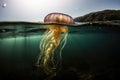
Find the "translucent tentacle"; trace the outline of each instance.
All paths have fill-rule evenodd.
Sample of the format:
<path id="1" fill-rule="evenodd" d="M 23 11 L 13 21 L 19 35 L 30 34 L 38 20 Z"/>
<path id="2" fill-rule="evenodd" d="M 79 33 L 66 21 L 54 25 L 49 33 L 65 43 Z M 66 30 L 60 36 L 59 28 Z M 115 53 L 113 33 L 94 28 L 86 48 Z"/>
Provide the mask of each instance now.
<path id="1" fill-rule="evenodd" d="M 64 32 L 63 36 L 63 38 L 61 34 L 62 30 L 61 30 L 59 25 L 59 27 L 57 26 L 53 26 L 55 27 L 51 27 L 50 31 L 45 32 L 45 33 L 41 40 L 40 45 L 40 54 L 38 55 L 38 59 L 36 64 L 44 69 L 44 70 L 47 75 L 51 75 L 56 74 L 57 71 L 60 70 L 60 69 L 62 62 L 61 63 L 62 59 L 62 51 L 67 41 L 67 38 L 68 32 L 66 32 L 62 31 Z M 60 53 L 59 54 L 57 53 L 55 56 L 55 53 L 56 50 L 61 43 Z M 56 55 L 59 55 L 58 57 L 60 58 L 56 58 L 57 56 Z M 58 61 L 59 59 L 59 63 Z"/>
<path id="2" fill-rule="evenodd" d="M 51 31 L 46 31 L 44 35 L 43 36 L 42 40 L 40 42 L 40 51 L 41 51 L 39 55 L 38 56 L 37 62 L 36 65 L 39 66 L 40 66 L 40 64 L 42 60 L 40 60 L 44 58 L 42 58 L 44 55 L 44 51 L 45 51 L 44 47 L 47 43 L 48 39 L 52 36 L 53 32 Z"/>
<path id="3" fill-rule="evenodd" d="M 60 42 L 60 49 L 58 57 L 59 57 L 58 60 L 60 62 L 57 62 L 56 66 L 59 66 L 59 70 L 58 71 L 61 69 L 62 65 L 62 51 L 65 46 L 67 42 L 67 40 L 68 32 L 67 32 L 63 34 L 63 37 Z"/>
<path id="4" fill-rule="evenodd" d="M 63 44 L 61 48 L 60 49 L 60 63 L 61 61 L 60 65 L 61 67 L 62 61 L 62 51 L 65 46 L 67 42 L 67 39 L 68 33 L 69 32 L 65 33 L 65 35 L 63 39 L 60 44 Z"/>

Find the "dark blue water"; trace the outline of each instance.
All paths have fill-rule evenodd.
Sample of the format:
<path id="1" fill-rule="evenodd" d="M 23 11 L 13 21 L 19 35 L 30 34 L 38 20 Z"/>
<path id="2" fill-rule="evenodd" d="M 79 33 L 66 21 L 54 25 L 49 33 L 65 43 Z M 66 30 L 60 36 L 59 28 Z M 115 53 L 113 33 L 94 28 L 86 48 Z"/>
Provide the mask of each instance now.
<path id="1" fill-rule="evenodd" d="M 120 29 L 118 28 L 101 26 L 90 26 L 76 27 L 72 26 L 70 27 L 69 28 L 69 33 L 67 43 L 64 49 L 63 50 L 62 68 L 60 72 L 52 79 L 55 80 L 62 80 L 64 79 L 69 80 L 67 79 L 74 80 L 106 80 L 106 79 L 110 80 L 114 80 L 117 78 L 119 78 L 120 66 Z M 42 35 L 45 31 L 44 25 L 35 26 L 33 25 L 12 25 L 6 26 L 2 25 L 0 29 L 1 30 L 0 35 L 0 80 L 10 79 L 14 80 L 18 79 L 26 80 L 30 79 L 31 80 L 40 80 L 45 78 L 43 74 L 36 71 L 35 67 L 34 67 L 37 56 L 39 53 L 39 45 Z"/>

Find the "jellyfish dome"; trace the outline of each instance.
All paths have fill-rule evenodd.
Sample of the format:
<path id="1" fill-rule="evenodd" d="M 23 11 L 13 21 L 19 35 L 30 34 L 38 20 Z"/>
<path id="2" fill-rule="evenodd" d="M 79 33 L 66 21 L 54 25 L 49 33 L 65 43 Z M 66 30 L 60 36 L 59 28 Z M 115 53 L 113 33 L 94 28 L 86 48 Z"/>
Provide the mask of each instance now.
<path id="1" fill-rule="evenodd" d="M 53 23 L 60 23 L 73 24 L 74 22 L 73 18 L 70 16 L 66 14 L 60 13 L 52 13 L 48 14 L 44 19 L 44 22 Z"/>

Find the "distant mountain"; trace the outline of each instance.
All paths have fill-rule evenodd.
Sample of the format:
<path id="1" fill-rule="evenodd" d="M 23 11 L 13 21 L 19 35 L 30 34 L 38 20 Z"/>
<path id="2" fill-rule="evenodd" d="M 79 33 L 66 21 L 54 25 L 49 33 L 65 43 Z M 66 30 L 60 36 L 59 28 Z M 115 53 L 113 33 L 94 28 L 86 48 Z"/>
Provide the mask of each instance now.
<path id="1" fill-rule="evenodd" d="M 102 10 L 104 11 L 93 12 L 80 17 L 75 18 L 74 21 L 78 22 L 82 22 L 93 21 L 107 21 L 116 20 L 120 20 L 120 10 Z"/>

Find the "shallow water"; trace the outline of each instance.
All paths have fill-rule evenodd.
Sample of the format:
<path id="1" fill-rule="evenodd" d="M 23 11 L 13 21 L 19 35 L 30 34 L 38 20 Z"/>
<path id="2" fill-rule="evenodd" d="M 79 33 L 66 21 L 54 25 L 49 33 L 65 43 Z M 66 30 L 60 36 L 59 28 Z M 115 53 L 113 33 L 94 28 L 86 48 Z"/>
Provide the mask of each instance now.
<path id="1" fill-rule="evenodd" d="M 62 79 L 69 80 L 107 80 L 107 79 L 111 80 L 115 80 L 115 78 L 119 78 L 118 72 L 119 74 L 120 70 L 120 62 L 119 64 L 120 58 L 120 29 L 112 27 L 98 26 L 81 26 L 83 27 L 76 26 L 78 27 L 72 26 L 68 26 L 69 28 L 69 33 L 67 43 L 64 49 L 63 50 L 62 68 L 60 72 L 52 79 L 55 80 L 64 80 Z M 41 80 L 45 78 L 43 74 L 36 71 L 35 67 L 34 67 L 37 56 L 39 53 L 39 45 L 41 38 L 43 34 L 46 30 L 45 25 L 41 25 L 29 24 L 25 25 L 25 24 L 16 25 L 12 24 L 13 25 L 0 25 L 0 80 L 8 79 L 12 79 L 12 80 L 16 79 L 20 80 L 20 79 L 24 80 L 28 79 L 33 80 Z"/>

